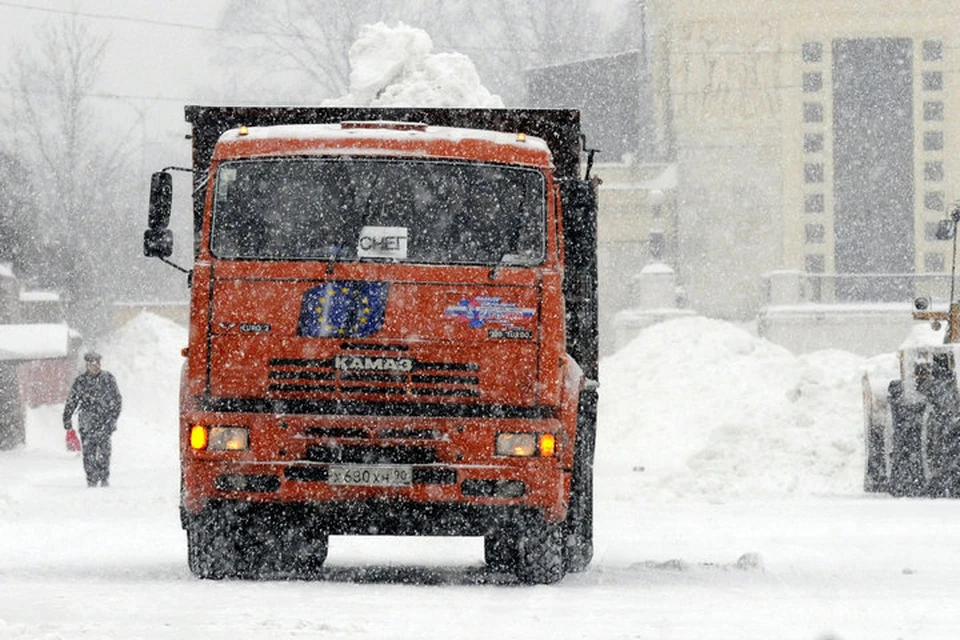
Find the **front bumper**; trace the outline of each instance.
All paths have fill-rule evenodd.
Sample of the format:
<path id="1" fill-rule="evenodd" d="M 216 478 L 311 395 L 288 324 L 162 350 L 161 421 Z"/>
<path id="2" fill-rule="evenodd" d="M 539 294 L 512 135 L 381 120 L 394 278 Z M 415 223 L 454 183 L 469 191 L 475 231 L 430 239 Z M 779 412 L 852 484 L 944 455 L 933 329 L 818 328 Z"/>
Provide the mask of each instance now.
<path id="1" fill-rule="evenodd" d="M 321 514 L 325 529 L 345 533 L 383 532 L 460 535 L 474 535 L 502 519 L 515 519 L 520 512 L 532 512 L 551 522 L 561 522 L 566 516 L 570 482 L 570 464 L 565 464 L 566 440 L 556 419 L 420 418 L 341 416 L 299 416 L 260 414 L 232 414 L 228 416 L 194 415 L 182 425 L 182 505 L 185 519 L 202 512 L 210 502 L 306 505 L 313 514 Z M 196 451 L 189 447 L 189 424 L 198 421 L 208 424 L 239 424 L 250 427 L 250 449 L 246 451 Z M 546 432 L 557 434 L 558 450 L 555 457 L 507 458 L 492 455 L 497 431 Z M 412 482 L 402 486 L 337 485 L 330 482 L 331 465 L 350 464 L 376 469 L 380 465 L 399 465 L 412 471 Z"/>

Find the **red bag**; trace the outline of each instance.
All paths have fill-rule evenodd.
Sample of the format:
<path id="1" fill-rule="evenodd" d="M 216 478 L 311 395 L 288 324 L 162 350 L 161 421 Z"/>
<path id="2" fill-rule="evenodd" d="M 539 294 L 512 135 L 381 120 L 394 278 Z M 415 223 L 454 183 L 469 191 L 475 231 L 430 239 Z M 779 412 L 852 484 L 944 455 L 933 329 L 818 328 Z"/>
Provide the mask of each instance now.
<path id="1" fill-rule="evenodd" d="M 81 451 L 81 443 L 76 431 L 74 429 L 70 429 L 66 431 L 66 447 L 68 451 Z"/>

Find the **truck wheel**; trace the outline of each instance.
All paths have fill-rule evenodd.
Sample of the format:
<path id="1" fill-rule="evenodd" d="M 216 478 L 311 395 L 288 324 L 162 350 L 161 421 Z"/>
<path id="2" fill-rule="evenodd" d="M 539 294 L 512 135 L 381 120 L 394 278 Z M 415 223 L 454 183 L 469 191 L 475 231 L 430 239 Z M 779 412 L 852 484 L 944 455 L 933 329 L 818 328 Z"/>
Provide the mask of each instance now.
<path id="1" fill-rule="evenodd" d="M 944 495 L 947 488 L 947 466 L 943 449 L 944 443 L 945 429 L 941 416 L 934 405 L 930 405 L 923 415 L 921 421 L 920 444 L 922 470 L 926 482 L 924 495 L 931 497 L 940 497 Z"/>
<path id="2" fill-rule="evenodd" d="M 523 529 L 517 543 L 517 560 L 514 572 L 520 581 L 527 584 L 552 584 L 562 579 L 564 575 L 563 542 L 563 534 L 561 525 L 541 521 Z"/>
<path id="3" fill-rule="evenodd" d="M 943 494 L 945 497 L 954 498 L 960 497 L 960 425 L 954 424 L 947 432 L 944 436 L 944 444 L 945 452 L 944 457 L 946 462 L 942 471 L 942 480 Z"/>
<path id="4" fill-rule="evenodd" d="M 320 573 L 328 554 L 329 546 L 329 538 L 327 534 L 302 527 L 295 527 L 288 530 L 277 543 L 281 555 L 277 564 L 277 569 L 282 572 L 291 574 L 295 577 L 308 579 L 317 577 Z"/>
<path id="5" fill-rule="evenodd" d="M 869 429 L 866 435 L 866 454 L 864 476 L 864 491 L 868 493 L 885 492 L 887 488 L 886 466 L 884 459 L 884 436 L 879 430 Z"/>
<path id="6" fill-rule="evenodd" d="M 902 392 L 902 381 L 896 380 L 890 383 L 890 402 L 893 425 L 891 453 L 891 468 L 888 488 L 891 495 L 898 497 L 911 497 L 923 495 L 926 489 L 926 481 L 923 470 L 922 427 L 923 417 L 927 407 L 925 403 L 908 404 L 904 402 Z"/>
<path id="7" fill-rule="evenodd" d="M 191 524 L 187 528 L 188 564 L 191 572 L 196 578 L 218 580 L 227 577 L 230 572 L 230 566 L 222 552 L 224 540 L 213 531 L 209 530 L 198 524 Z"/>
<path id="8" fill-rule="evenodd" d="M 484 535 L 484 556 L 485 562 L 489 569 L 496 572 L 514 572 L 517 562 L 517 546 L 509 536 L 501 532 Z"/>
<path id="9" fill-rule="evenodd" d="M 238 578 L 243 579 L 257 579 L 262 575 L 270 560 L 268 552 L 270 548 L 265 542 L 257 529 L 251 529 L 246 523 L 254 520 L 228 509 L 222 509 L 196 517 L 187 525 L 188 561 L 192 573 L 199 578 L 208 579 Z"/>

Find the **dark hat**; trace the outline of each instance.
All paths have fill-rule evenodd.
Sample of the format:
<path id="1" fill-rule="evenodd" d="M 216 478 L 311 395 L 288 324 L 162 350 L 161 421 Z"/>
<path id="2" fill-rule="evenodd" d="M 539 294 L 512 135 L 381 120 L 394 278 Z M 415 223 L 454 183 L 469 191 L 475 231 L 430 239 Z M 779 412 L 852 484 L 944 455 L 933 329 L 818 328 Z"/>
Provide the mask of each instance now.
<path id="1" fill-rule="evenodd" d="M 100 363 L 101 357 L 99 353 L 93 351 L 89 351 L 84 356 L 84 360 L 89 363 L 90 362 L 95 362 Z"/>

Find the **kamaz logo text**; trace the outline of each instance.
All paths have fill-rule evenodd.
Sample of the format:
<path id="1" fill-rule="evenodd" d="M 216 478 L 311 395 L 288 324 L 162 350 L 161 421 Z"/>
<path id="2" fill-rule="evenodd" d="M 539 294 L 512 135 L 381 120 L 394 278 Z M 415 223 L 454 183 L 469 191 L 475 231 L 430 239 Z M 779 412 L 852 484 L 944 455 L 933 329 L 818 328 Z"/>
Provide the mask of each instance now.
<path id="1" fill-rule="evenodd" d="M 414 360 L 410 358 L 397 358 L 344 355 L 339 355 L 334 358 L 334 366 L 337 370 L 344 371 L 385 371 L 405 373 L 412 371 Z"/>

